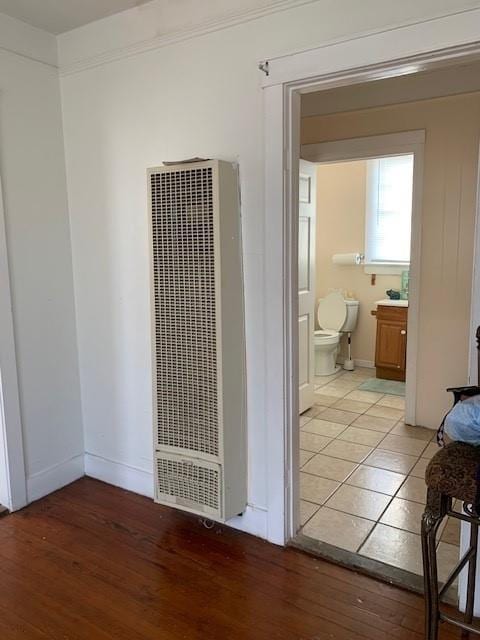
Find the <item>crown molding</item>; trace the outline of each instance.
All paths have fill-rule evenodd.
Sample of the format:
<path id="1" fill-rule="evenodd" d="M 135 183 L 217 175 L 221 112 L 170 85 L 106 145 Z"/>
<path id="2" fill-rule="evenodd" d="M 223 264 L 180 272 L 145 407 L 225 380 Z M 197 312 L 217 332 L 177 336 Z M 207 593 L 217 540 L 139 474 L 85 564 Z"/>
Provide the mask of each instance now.
<path id="1" fill-rule="evenodd" d="M 182 29 L 150 39 L 144 40 L 122 47 L 116 48 L 94 56 L 81 59 L 71 64 L 65 65 L 60 64 L 60 76 L 66 76 L 74 74 L 119 60 L 196 38 L 204 35 L 252 21 L 277 13 L 317 2 L 319 0 L 278 0 L 270 6 L 231 13 L 226 16 L 210 20 L 194 27 Z"/>
<path id="2" fill-rule="evenodd" d="M 58 69 L 58 65 L 51 61 L 43 57 L 31 55 L 26 54 L 11 47 L 0 45 L 0 51 L 9 55 L 12 56 L 24 59 L 24 60 L 42 65 L 47 67 L 55 71 L 59 70 Z"/>
<path id="3" fill-rule="evenodd" d="M 56 70 L 58 68 L 57 59 L 57 41 L 54 35 L 42 30 L 0 12 L 0 52 L 19 57 L 27 61 L 41 64 Z"/>

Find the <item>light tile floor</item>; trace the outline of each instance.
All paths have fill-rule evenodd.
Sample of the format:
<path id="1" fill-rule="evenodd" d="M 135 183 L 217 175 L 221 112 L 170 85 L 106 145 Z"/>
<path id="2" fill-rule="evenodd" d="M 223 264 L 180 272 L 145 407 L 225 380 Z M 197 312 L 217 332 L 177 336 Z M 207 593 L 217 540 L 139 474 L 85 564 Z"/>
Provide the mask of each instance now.
<path id="1" fill-rule="evenodd" d="M 374 370 L 358 368 L 352 372 L 341 371 L 333 376 L 316 378 L 316 405 L 300 417 L 300 481 L 302 533 L 310 537 L 420 575 L 422 571 L 420 532 L 420 521 L 426 498 L 424 476 L 426 465 L 437 449 L 435 431 L 404 425 L 404 398 L 365 391 L 358 388 L 367 378 L 375 377 Z M 450 517 L 438 537 L 439 579 L 445 579 L 459 556 L 459 521 Z"/>

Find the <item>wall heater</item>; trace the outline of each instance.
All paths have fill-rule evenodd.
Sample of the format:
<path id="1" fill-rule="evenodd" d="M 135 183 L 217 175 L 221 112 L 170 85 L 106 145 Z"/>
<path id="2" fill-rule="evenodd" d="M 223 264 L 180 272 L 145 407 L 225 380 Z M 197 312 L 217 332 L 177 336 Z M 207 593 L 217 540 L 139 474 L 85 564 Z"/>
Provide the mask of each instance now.
<path id="1" fill-rule="evenodd" d="M 246 439 L 245 354 L 242 257 L 238 173 L 236 167 L 228 162 L 213 160 L 148 169 L 148 178 L 152 255 L 152 291 L 154 458 L 155 501 L 224 522 L 245 510 L 247 493 Z"/>

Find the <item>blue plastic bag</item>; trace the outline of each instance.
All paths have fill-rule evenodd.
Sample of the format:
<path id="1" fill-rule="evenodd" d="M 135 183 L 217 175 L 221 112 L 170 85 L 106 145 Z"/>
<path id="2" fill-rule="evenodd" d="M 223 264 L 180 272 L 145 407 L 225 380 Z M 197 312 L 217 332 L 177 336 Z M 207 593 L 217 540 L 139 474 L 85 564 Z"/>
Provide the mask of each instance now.
<path id="1" fill-rule="evenodd" d="M 457 403 L 448 414 L 445 419 L 444 430 L 451 440 L 464 442 L 473 445 L 480 445 L 480 396 L 474 396 Z"/>

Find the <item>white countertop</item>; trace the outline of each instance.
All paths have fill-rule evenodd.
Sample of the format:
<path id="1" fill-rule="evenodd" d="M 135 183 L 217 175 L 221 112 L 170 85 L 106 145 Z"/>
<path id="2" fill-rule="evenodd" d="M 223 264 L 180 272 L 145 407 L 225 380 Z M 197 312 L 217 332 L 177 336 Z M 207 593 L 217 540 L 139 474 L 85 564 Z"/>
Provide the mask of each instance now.
<path id="1" fill-rule="evenodd" d="M 397 300 L 393 300 L 388 298 L 376 302 L 375 304 L 378 306 L 389 306 L 404 307 L 408 307 L 409 301 L 407 300 L 403 300 L 399 299 Z"/>

